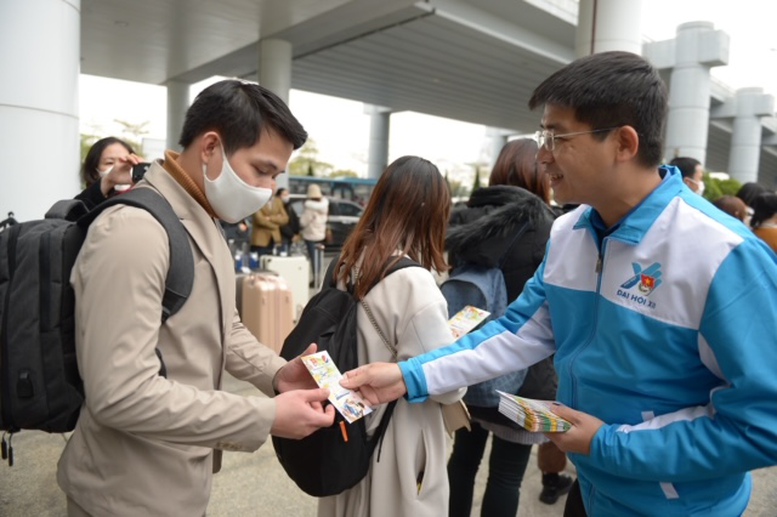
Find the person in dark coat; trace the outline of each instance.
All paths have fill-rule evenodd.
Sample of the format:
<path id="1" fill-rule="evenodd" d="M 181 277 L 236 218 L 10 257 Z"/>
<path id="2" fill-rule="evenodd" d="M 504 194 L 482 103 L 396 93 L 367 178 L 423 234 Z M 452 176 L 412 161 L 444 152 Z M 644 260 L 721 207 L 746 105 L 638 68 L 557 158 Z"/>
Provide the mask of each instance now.
<path id="1" fill-rule="evenodd" d="M 289 253 L 291 244 L 300 232 L 300 226 L 299 217 L 293 208 L 290 203 L 290 195 L 288 190 L 284 188 L 279 188 L 276 195 L 283 203 L 288 216 L 288 220 L 287 224 L 281 226 L 280 230 L 283 242 L 283 251 Z"/>
<path id="2" fill-rule="evenodd" d="M 557 214 L 550 208 L 550 189 L 547 178 L 539 170 L 536 161 L 537 143 L 530 139 L 518 139 L 507 143 L 501 151 L 490 176 L 489 186 L 475 191 L 465 206 L 457 209 L 452 213 L 446 244 L 451 267 L 473 264 L 486 267 L 500 267 L 504 277 L 509 301 L 516 299 L 543 259 L 552 224 Z M 456 432 L 453 450 L 448 465 L 450 488 L 449 516 L 470 516 L 474 483 L 489 433 L 493 433 L 488 479 L 480 514 L 488 517 L 515 516 L 518 509 L 520 488 L 533 444 L 545 442 L 543 435 L 524 431 L 499 414 L 496 408 L 483 408 L 470 405 L 472 420 L 471 431 L 463 429 Z M 560 474 L 566 463 L 565 455 L 549 442 L 550 446 L 542 445 L 538 461 L 543 472 L 543 492 L 540 499 L 550 505 L 570 489 L 572 478 Z M 551 358 L 530 368 L 519 394 L 532 398 L 555 399 L 557 381 Z M 528 223 L 528 227 L 521 234 L 520 229 Z"/>

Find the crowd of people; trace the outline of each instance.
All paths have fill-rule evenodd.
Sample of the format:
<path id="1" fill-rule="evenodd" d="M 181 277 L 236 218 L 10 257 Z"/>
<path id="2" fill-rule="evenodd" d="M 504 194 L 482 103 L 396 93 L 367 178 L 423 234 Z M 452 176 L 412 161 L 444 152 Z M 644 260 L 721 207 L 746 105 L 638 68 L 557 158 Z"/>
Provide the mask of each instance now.
<path id="1" fill-rule="evenodd" d="M 532 445 L 537 444 L 543 503 L 552 504 L 567 493 L 563 515 L 742 515 L 751 493 L 750 470 L 776 464 L 777 352 L 771 345 L 777 324 L 777 194 L 753 182 L 713 204 L 705 200 L 703 165 L 689 157 L 662 166 L 663 131 L 667 112 L 667 90 L 656 69 L 639 56 L 624 52 L 606 52 L 578 59 L 557 71 L 536 88 L 528 106 L 542 111 L 537 138 L 513 140 L 502 149 L 487 186 L 474 192 L 465 207 L 452 211 L 449 189 L 434 163 L 409 155 L 393 161 L 381 176 L 359 222 L 336 259 L 332 275 L 338 289 L 351 288 L 362 303 L 358 313 L 358 369 L 346 373 L 342 386 L 359 391 L 376 409 L 365 419 L 368 434 L 379 424 L 386 402 L 398 401 L 368 475 L 352 489 L 319 501 L 319 516 L 471 515 L 474 480 L 490 435 L 492 442 L 481 516 L 515 516 Z M 283 101 L 261 85 L 225 79 L 204 89 L 186 113 L 178 153 L 171 151 L 152 163 L 137 187 L 157 190 L 171 205 L 187 230 L 196 258 L 192 295 L 179 313 L 162 323 L 158 317 L 169 260 L 165 232 L 145 211 L 127 206 L 110 207 L 93 222 L 71 277 L 76 297 L 77 354 L 86 396 L 78 423 L 59 462 L 58 481 L 67 497 L 68 515 L 205 515 L 213 473 L 220 469 L 221 451 L 255 451 L 270 435 L 299 439 L 334 423 L 334 410 L 298 358 L 287 363 L 247 331 L 236 314 L 233 261 L 218 222 L 250 240 L 250 250 L 260 255 L 287 252 L 293 243 L 303 241 L 315 273 L 318 247 L 326 240 L 328 201 L 317 185 L 309 186 L 300 216 L 290 206 L 289 192 L 274 183 L 308 135 Z M 556 402 L 553 411 L 573 425 L 566 433 L 532 434 L 511 424 L 490 405 L 470 403 L 471 427 L 456 429 L 451 454 L 443 412 L 464 397 L 465 389 L 509 374 L 518 379 L 515 394 Z M 432 274 L 468 265 L 500 268 L 509 302 L 504 314 L 456 341 L 450 331 L 448 304 Z M 125 141 L 106 137 L 89 149 L 81 173 L 84 189 L 78 197 L 91 207 L 131 186 L 133 167 L 144 162 Z M 266 397 L 242 396 L 221 391 L 223 371 L 255 385 Z M 419 264 L 385 276 L 387 267 L 404 256 Z M 111 311 L 120 304 L 128 317 L 113 319 Z M 576 479 L 565 473 L 567 458 L 575 465 Z M 168 376 L 158 375 L 163 356 Z"/>

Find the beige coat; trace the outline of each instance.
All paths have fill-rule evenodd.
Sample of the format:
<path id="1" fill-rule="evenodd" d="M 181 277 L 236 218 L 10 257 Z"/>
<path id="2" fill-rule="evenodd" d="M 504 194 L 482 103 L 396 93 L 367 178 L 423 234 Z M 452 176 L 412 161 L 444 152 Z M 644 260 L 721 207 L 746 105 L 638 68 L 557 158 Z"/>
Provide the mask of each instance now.
<path id="1" fill-rule="evenodd" d="M 146 175 L 145 180 L 168 199 L 189 235 L 195 261 L 194 288 L 185 306 L 162 327 L 160 322 L 161 302 L 169 260 L 167 236 L 160 224 L 144 210 L 121 206 L 106 210 L 92 225 L 70 278 L 76 294 L 76 343 L 79 368 L 87 396 L 77 426 L 60 459 L 57 477 L 62 490 L 88 513 L 98 516 L 204 516 L 211 489 L 212 472 L 219 467 L 220 453 L 214 456 L 214 450 L 254 451 L 265 442 L 275 418 L 275 400 L 267 398 L 238 396 L 219 390 L 225 370 L 270 395 L 273 375 L 286 362 L 255 340 L 238 319 L 235 307 L 235 280 L 230 252 L 217 223 L 157 162 Z M 168 378 L 160 377 L 155 347 L 162 351 Z"/>
<path id="2" fill-rule="evenodd" d="M 371 471 L 358 485 L 338 495 L 319 499 L 318 517 L 439 517 L 448 515 L 449 488 L 446 466 L 448 454 L 448 439 L 443 422 L 440 403 L 451 403 L 461 398 L 466 393 L 463 389 L 419 404 L 409 404 L 403 397 L 398 401 L 382 443 L 373 455 Z M 430 272 L 419 267 L 408 267 L 390 275 L 371 290 L 365 299 L 386 338 L 397 345 L 399 360 L 404 360 L 449 344 L 454 340 L 447 322 L 447 305 Z M 371 324 L 364 310 L 361 306 L 357 316 L 360 365 L 377 361 L 388 362 L 393 361 L 391 354 Z M 375 432 L 386 405 L 367 417 L 368 432 Z M 419 492 L 417 479 L 424 473 Z"/>
<path id="3" fill-rule="evenodd" d="M 288 224 L 289 218 L 281 198 L 273 197 L 271 201 L 254 214 L 253 219 L 251 242 L 253 246 L 267 247 L 273 244 L 281 244 L 282 242 L 280 227 Z"/>

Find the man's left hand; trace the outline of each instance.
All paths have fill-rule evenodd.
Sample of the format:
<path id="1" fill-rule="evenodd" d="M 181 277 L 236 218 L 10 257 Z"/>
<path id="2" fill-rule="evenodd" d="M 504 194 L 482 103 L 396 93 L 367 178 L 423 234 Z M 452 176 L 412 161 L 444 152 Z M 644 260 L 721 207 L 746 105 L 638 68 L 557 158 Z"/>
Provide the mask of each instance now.
<path id="1" fill-rule="evenodd" d="M 282 393 L 293 390 L 302 389 L 316 389 L 319 387 L 302 361 L 300 357 L 316 353 L 317 349 L 317 345 L 313 342 L 302 354 L 286 364 L 276 374 L 273 384 L 276 391 Z"/>
<path id="2" fill-rule="evenodd" d="M 562 451 L 586 455 L 590 455 L 591 443 L 595 435 L 604 424 L 604 422 L 593 416 L 586 413 L 575 410 L 563 405 L 559 404 L 551 407 L 553 413 L 573 424 L 571 429 L 563 433 L 548 433 L 544 435 L 557 445 Z"/>

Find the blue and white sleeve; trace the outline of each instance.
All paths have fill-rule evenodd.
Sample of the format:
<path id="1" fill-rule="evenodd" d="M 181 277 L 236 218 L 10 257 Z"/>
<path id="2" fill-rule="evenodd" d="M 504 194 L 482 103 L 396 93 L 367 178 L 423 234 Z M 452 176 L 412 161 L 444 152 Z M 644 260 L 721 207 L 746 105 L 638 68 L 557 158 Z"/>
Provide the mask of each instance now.
<path id="1" fill-rule="evenodd" d="M 543 279 L 544 262 L 525 287 L 523 292 L 508 308 L 505 315 L 489 323 L 479 330 L 467 335 L 450 345 L 399 363 L 408 391 L 407 399 L 413 402 L 423 402 L 431 395 L 439 395 L 514 371 L 524 369 L 553 354 L 555 345 L 551 329 Z"/>

